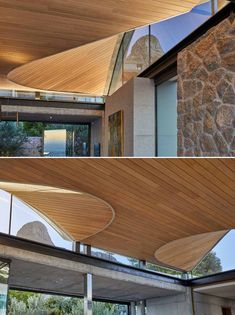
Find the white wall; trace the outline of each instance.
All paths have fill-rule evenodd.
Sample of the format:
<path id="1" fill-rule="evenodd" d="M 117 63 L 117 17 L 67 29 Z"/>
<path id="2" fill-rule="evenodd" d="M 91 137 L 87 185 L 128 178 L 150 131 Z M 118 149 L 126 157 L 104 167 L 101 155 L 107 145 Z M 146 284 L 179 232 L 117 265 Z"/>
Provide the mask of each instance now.
<path id="1" fill-rule="evenodd" d="M 195 315 L 222 315 L 222 307 L 231 307 L 232 309 L 232 314 L 235 315 L 235 301 L 223 298 L 221 298 L 204 294 L 196 293 L 194 293 L 195 309 Z"/>
<path id="2" fill-rule="evenodd" d="M 232 315 L 235 315 L 235 301 L 233 300 L 197 293 L 194 292 L 194 309 L 195 313 L 193 312 L 191 290 L 192 289 L 188 288 L 186 294 L 181 294 L 172 296 L 162 297 L 151 299 L 146 301 L 147 309 L 147 315 L 222 315 L 222 307 L 231 307 L 232 311 Z"/>
<path id="3" fill-rule="evenodd" d="M 142 78 L 136 78 L 134 81 L 134 145 L 134 156 L 154 157 L 156 152 L 155 131 L 155 86 L 153 80 Z"/>
<path id="4" fill-rule="evenodd" d="M 147 315 L 193 315 L 191 298 L 190 289 L 188 289 L 186 294 L 182 294 L 171 296 L 163 297 L 147 300 Z"/>
<path id="5" fill-rule="evenodd" d="M 104 156 L 108 156 L 108 117 L 115 112 L 122 110 L 124 114 L 124 156 L 155 156 L 155 92 L 154 83 L 152 80 L 145 78 L 134 78 L 125 84 L 111 96 L 107 98 L 105 108 L 105 128 L 104 151 Z"/>

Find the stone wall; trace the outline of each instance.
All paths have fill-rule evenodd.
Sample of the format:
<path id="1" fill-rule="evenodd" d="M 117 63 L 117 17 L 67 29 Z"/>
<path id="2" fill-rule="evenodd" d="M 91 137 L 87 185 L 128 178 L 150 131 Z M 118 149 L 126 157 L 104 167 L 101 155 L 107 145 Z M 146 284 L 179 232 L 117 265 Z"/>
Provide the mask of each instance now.
<path id="1" fill-rule="evenodd" d="M 178 156 L 235 156 L 235 23 L 234 19 L 228 18 L 210 30 L 203 36 L 178 54 Z"/>

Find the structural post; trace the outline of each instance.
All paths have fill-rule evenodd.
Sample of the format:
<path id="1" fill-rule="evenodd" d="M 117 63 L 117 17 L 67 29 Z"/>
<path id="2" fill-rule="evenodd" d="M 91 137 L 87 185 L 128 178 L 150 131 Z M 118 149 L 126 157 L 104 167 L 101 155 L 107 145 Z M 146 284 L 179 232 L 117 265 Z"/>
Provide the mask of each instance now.
<path id="1" fill-rule="evenodd" d="M 191 274 L 188 272 L 184 272 L 181 277 L 183 278 L 181 279 L 187 280 L 191 279 Z"/>
<path id="2" fill-rule="evenodd" d="M 92 310 L 92 274 L 88 274 L 90 273 L 84 275 L 84 315 L 92 315 L 93 311 Z"/>
<path id="3" fill-rule="evenodd" d="M 84 248 L 84 254 L 90 256 L 91 256 L 91 246 L 86 244 L 83 244 Z"/>
<path id="4" fill-rule="evenodd" d="M 139 263 L 139 268 L 144 269 L 146 269 L 146 261 L 144 260 L 140 260 Z"/>
<path id="5" fill-rule="evenodd" d="M 218 0 L 211 0 L 211 13 L 213 16 L 216 12 L 216 9 L 217 5 L 216 7 L 217 1 Z"/>
<path id="6" fill-rule="evenodd" d="M 137 314 L 135 315 L 145 315 L 146 314 L 145 309 L 145 303 L 146 305 L 145 300 L 144 302 L 143 300 L 139 302 L 137 306 Z"/>
<path id="7" fill-rule="evenodd" d="M 74 251 L 77 253 L 81 253 L 80 244 L 81 243 L 76 241 L 74 244 Z"/>
<path id="8" fill-rule="evenodd" d="M 135 302 L 131 302 L 129 306 L 129 315 L 136 315 L 136 306 Z"/>

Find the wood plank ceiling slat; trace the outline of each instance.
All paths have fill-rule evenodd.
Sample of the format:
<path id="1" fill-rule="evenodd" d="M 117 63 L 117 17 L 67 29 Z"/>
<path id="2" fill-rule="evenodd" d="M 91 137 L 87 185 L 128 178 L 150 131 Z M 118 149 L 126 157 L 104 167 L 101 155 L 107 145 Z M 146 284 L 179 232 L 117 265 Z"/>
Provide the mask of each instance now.
<path id="1" fill-rule="evenodd" d="M 234 206 L 235 188 L 234 174 L 235 170 L 235 159 L 168 159 L 91 159 L 29 159 L 25 160 L 15 159 L 1 159 L 0 168 L 0 180 L 20 183 L 52 186 L 77 191 L 83 191 L 103 200 L 113 207 L 115 214 L 115 218 L 109 226 L 101 232 L 84 240 L 88 244 L 122 254 L 153 262 L 159 261 L 167 265 L 171 265 L 180 269 L 191 269 L 227 231 L 235 227 L 235 210 Z M 56 205 L 63 204 L 63 197 L 57 202 L 50 208 L 55 220 L 58 213 Z M 76 219 L 69 224 L 72 231 L 76 230 Z M 183 249 L 189 242 L 190 237 L 192 245 L 187 251 Z M 39 207 L 43 204 L 44 199 L 41 195 L 42 199 L 37 201 Z M 37 198 L 32 195 L 30 201 L 35 202 Z M 27 198 L 27 192 L 25 192 L 23 197 Z M 67 197 L 66 203 L 70 202 Z"/>
<path id="2" fill-rule="evenodd" d="M 115 47 L 109 45 L 109 38 L 130 30 L 190 11 L 195 5 L 199 4 L 200 0 L 170 0 L 166 1 L 160 0 L 107 0 L 103 1 L 93 0 L 65 0 L 44 0 L 40 1 L 20 0 L 0 0 L 0 9 L 1 13 L 0 22 L 0 76 L 6 76 L 15 83 L 22 86 L 46 90 L 51 90 L 53 86 L 56 91 L 91 93 L 103 94 L 107 76 L 107 70 Z M 59 75 L 58 70 L 62 63 L 68 63 L 68 70 L 76 61 L 76 67 L 88 68 L 77 73 L 76 78 L 70 75 L 70 71 L 64 71 L 65 64 Z M 106 39 L 107 50 L 96 42 Z M 90 43 L 94 43 L 95 54 L 90 52 Z M 71 51 L 61 60 L 62 55 L 56 56 L 67 51 Z M 62 80 L 63 75 L 66 80 L 66 84 Z M 52 56 L 48 61 L 43 59 Z M 101 65 L 97 69 L 97 62 Z M 94 90 L 89 86 L 93 84 Z M 20 70 L 14 70 L 21 66 Z M 53 74 L 56 68 L 58 72 Z M 53 77 L 53 83 L 49 79 Z M 80 50 L 84 45 L 86 48 Z M 27 65 L 26 69 L 22 65 Z"/>

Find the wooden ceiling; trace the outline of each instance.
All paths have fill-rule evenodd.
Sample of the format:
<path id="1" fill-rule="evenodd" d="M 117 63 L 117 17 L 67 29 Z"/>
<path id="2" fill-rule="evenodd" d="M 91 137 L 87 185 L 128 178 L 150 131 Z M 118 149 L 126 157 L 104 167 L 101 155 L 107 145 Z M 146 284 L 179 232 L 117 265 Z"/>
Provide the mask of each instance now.
<path id="1" fill-rule="evenodd" d="M 56 54 L 91 43 L 114 36 L 132 29 L 187 12 L 200 2 L 199 0 L 170 0 L 166 1 L 160 0 L 106 0 L 101 2 L 97 0 L 88 0 L 84 1 L 80 0 L 43 0 L 39 1 L 23 0 L 0 0 L 0 9 L 1 13 L 0 24 L 0 75 L 8 75 L 9 72 L 18 67 L 49 56 L 55 55 L 55 59 L 58 63 L 58 69 L 60 68 L 60 64 Z M 91 67 L 93 61 L 101 59 L 100 67 L 103 67 L 103 58 L 104 49 L 101 47 L 97 47 L 95 59 L 88 52 L 87 59 L 82 59 L 75 57 L 78 55 L 71 55 L 71 58 L 76 58 L 78 67 L 81 65 Z M 61 84 L 61 77 L 63 74 L 63 68 L 57 83 L 57 73 L 55 76 L 48 68 L 44 68 L 43 72 L 38 69 L 38 77 L 41 77 L 40 85 L 43 85 L 43 80 L 48 81 L 48 73 L 60 89 L 65 88 Z M 12 73 L 11 76 L 17 84 L 24 85 L 19 78 L 26 76 L 30 77 L 31 73 L 35 71 L 33 62 L 32 67 L 21 68 L 21 76 L 14 77 Z M 79 86 L 80 80 L 76 81 L 76 91 L 81 91 L 87 94 L 89 90 L 81 90 L 87 86 L 83 84 L 86 76 L 86 71 L 81 74 L 81 87 Z M 109 65 L 111 55 L 106 52 L 106 66 Z M 103 73 L 102 81 L 104 87 L 107 78 L 105 73 Z M 74 90 L 74 87 L 68 88 L 66 84 L 66 91 Z M 31 87 L 36 87 L 30 82 L 26 82 Z M 97 78 L 95 75 L 93 81 L 94 84 Z M 68 77 L 67 82 L 73 83 Z M 44 88 L 50 89 L 50 84 Z M 40 66 L 41 62 L 35 65 Z M 68 71 L 65 75 L 70 75 Z M 52 67 L 54 70 L 54 63 Z"/>
<path id="2" fill-rule="evenodd" d="M 162 263 L 169 266 L 174 266 L 180 269 L 187 270 L 192 270 L 201 260 L 205 253 L 207 253 L 209 249 L 213 248 L 216 243 L 223 238 L 228 231 L 222 229 L 222 231 L 199 234 L 191 236 L 184 238 L 178 239 L 167 244 L 158 249 L 155 253 L 155 257 L 160 264 Z M 183 261 L 181 260 L 183 256 Z"/>
<path id="3" fill-rule="evenodd" d="M 107 227 L 111 223 L 114 218 L 114 212 L 111 206 L 110 206 L 105 202 L 91 195 L 82 192 L 56 188 L 48 186 L 21 184 L 9 182 L 0 182 L 0 188 L 10 193 L 19 198 L 32 207 L 43 214 L 45 216 L 61 230 L 72 239 L 80 241 L 99 232 Z"/>
<path id="4" fill-rule="evenodd" d="M 9 73 L 8 79 L 14 82 L 21 82 L 22 85 L 32 87 L 36 89 L 68 92 L 83 93 L 85 90 L 87 94 L 98 95 L 103 96 L 106 82 L 109 72 L 111 60 L 115 47 L 118 41 L 118 36 L 114 36 L 107 39 L 102 40 L 63 52 L 56 55 L 34 61 L 23 66 L 17 68 Z"/>
<path id="5" fill-rule="evenodd" d="M 109 226 L 101 232 L 87 239 L 83 242 L 101 248 L 156 263 L 156 258 L 166 265 L 171 265 L 181 269 L 190 269 L 204 256 L 226 231 L 235 227 L 235 209 L 234 205 L 235 191 L 235 159 L 91 159 L 8 159 L 2 158 L 0 165 L 0 180 L 20 183 L 52 186 L 75 191 L 82 191 L 102 199 L 112 206 L 115 212 L 115 218 Z M 71 218 L 74 229 L 79 222 L 79 215 Z M 188 237 L 192 237 L 187 251 L 182 250 L 188 243 Z M 170 256 L 166 246 L 168 243 L 172 251 Z M 54 219 L 58 223 L 56 216 L 61 212 L 57 209 Z M 68 198 L 64 204 L 70 202 Z M 66 215 L 65 221 L 70 218 Z M 92 221 L 96 220 L 95 214 Z M 62 203 L 62 198 L 58 204 Z M 207 233 L 218 232 L 213 234 Z"/>

